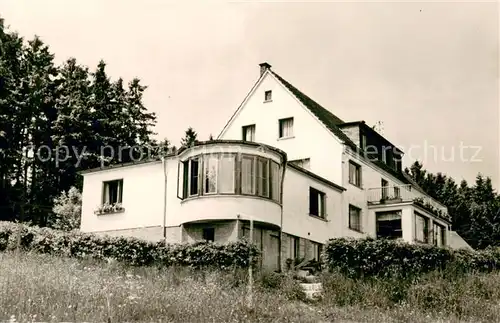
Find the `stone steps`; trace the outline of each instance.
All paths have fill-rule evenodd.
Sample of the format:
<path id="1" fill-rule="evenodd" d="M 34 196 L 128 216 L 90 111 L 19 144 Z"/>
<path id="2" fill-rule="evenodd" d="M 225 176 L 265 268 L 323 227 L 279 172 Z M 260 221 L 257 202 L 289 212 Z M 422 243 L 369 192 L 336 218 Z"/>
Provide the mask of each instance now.
<path id="1" fill-rule="evenodd" d="M 315 299 L 321 296 L 323 288 L 322 287 L 322 283 L 312 282 L 310 283 L 301 283 L 300 285 L 305 293 L 306 294 L 306 298 L 311 299 Z"/>

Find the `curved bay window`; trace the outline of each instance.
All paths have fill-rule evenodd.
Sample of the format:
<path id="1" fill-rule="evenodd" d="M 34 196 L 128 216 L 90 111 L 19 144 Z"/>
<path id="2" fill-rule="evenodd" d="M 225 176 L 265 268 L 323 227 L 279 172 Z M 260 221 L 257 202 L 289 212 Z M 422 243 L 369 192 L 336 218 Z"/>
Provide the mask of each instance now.
<path id="1" fill-rule="evenodd" d="M 225 195 L 238 195 L 257 196 L 271 199 L 280 203 L 280 165 L 273 160 L 264 157 L 246 154 L 226 153 L 209 153 L 195 156 L 179 163 L 178 198 L 183 199 L 196 196 Z"/>

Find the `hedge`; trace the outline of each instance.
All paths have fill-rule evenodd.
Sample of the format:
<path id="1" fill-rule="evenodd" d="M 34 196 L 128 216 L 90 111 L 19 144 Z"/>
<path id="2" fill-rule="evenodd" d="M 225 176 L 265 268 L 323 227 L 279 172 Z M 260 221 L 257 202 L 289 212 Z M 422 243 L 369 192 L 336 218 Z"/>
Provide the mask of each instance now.
<path id="1" fill-rule="evenodd" d="M 34 227 L 10 222 L 0 222 L 0 251 L 17 248 L 20 239 L 20 247 L 24 250 L 70 257 L 83 258 L 89 257 L 102 260 L 111 258 L 134 266 L 149 265 L 178 266 L 187 266 L 196 268 L 207 267 L 216 267 L 220 269 L 239 267 L 247 268 L 249 264 L 249 256 L 251 253 L 256 265 L 259 253 L 255 246 L 244 241 L 240 241 L 223 244 L 200 242 L 189 244 L 166 244 L 162 242 L 156 243 L 130 237 L 120 237 L 100 236 L 88 233 L 83 233 L 75 231 L 69 232 L 45 228 Z"/>
<path id="2" fill-rule="evenodd" d="M 342 272 L 351 278 L 368 277 L 413 277 L 436 270 L 466 272 L 489 272 L 500 269 L 500 248 L 493 248 L 480 251 L 464 250 L 466 249 L 455 250 L 428 245 L 418 245 L 400 241 L 381 239 L 375 240 L 371 238 L 359 239 L 347 238 L 329 239 L 322 256 L 322 260 L 326 268 Z"/>

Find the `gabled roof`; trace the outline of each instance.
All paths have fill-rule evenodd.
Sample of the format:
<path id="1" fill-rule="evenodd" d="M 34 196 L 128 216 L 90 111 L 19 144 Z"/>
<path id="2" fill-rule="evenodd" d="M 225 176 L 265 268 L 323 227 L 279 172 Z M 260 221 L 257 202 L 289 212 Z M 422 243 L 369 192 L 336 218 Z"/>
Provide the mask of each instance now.
<path id="1" fill-rule="evenodd" d="M 345 122 L 316 102 L 272 70 L 269 69 L 269 72 L 274 76 L 314 115 L 336 136 L 346 144 L 355 149 L 356 145 L 342 130 L 338 127 Z"/>

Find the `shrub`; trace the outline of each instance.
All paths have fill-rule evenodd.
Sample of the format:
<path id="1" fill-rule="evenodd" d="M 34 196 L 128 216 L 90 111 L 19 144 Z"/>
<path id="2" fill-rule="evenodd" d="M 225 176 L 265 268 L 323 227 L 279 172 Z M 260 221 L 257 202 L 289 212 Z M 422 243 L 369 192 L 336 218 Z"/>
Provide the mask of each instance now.
<path id="1" fill-rule="evenodd" d="M 199 242 L 191 244 L 166 244 L 162 242 L 156 243 L 130 237 L 119 237 L 101 236 L 73 231 L 67 232 L 46 228 L 30 227 L 26 225 L 7 222 L 0 222 L 0 250 L 20 248 L 41 253 L 58 255 L 83 259 L 89 257 L 102 260 L 113 259 L 135 266 L 148 265 L 173 266 L 185 266 L 195 268 L 217 268 L 221 269 L 238 268 L 247 268 L 249 264 L 249 254 L 253 255 L 254 265 L 258 262 L 259 253 L 255 246 L 244 241 L 233 242 L 226 244 L 220 244 L 205 242 Z"/>
<path id="2" fill-rule="evenodd" d="M 81 211 L 82 199 L 81 193 L 76 187 L 71 187 L 68 192 L 64 191 L 59 196 L 54 199 L 54 204 L 53 211 L 55 216 L 51 220 L 53 228 L 63 230 L 72 230 L 80 228 Z"/>
<path id="3" fill-rule="evenodd" d="M 327 244 L 323 256 L 326 267 L 331 271 L 335 270 L 352 278 L 369 277 L 378 277 L 410 279 L 422 274 L 430 272 L 435 270 L 449 272 L 453 274 L 471 272 L 490 272 L 500 268 L 500 249 L 491 248 L 482 251 L 454 250 L 428 245 L 417 245 L 404 242 L 380 239 L 376 240 L 370 238 L 364 239 L 340 238 L 330 240 Z"/>

